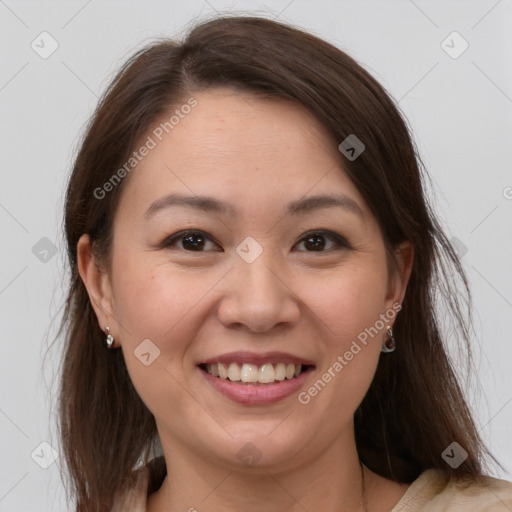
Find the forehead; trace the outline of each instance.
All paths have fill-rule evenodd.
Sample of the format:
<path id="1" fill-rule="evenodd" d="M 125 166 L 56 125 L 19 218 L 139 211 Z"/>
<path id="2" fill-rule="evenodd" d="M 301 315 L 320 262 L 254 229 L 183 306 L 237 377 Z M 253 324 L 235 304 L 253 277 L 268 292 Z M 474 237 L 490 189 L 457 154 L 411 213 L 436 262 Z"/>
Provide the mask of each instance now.
<path id="1" fill-rule="evenodd" d="M 316 118 L 298 103 L 280 99 L 266 99 L 244 92 L 222 88 L 204 91 L 194 94 L 197 104 L 179 123 L 169 134 L 165 134 L 162 142 L 168 143 L 168 147 L 179 147 L 184 158 L 200 160 L 207 166 L 209 160 L 220 160 L 227 161 L 237 158 L 244 158 L 249 154 L 268 160 L 273 157 L 279 162 L 287 156 L 323 152 L 333 152 L 335 145 Z"/>
<path id="2" fill-rule="evenodd" d="M 132 170 L 121 202 L 129 203 L 131 209 L 140 210 L 158 196 L 173 192 L 214 196 L 231 203 L 259 204 L 263 209 L 267 203 L 277 203 L 297 199 L 311 192 L 322 193 L 342 192 L 363 203 L 362 198 L 341 167 L 341 158 L 334 141 L 311 113 L 301 106 L 289 101 L 260 98 L 251 94 L 221 88 L 190 94 L 198 104 L 169 121 L 176 108 L 154 123 L 147 135 L 155 145 Z"/>

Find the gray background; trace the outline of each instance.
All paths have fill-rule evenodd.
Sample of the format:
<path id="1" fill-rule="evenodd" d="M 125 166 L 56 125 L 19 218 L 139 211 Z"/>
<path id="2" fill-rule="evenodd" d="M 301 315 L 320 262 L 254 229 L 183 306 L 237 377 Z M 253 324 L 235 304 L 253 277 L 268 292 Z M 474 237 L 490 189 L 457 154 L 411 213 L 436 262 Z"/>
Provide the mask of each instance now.
<path id="1" fill-rule="evenodd" d="M 253 12 L 297 24 L 339 46 L 361 62 L 396 98 L 410 123 L 422 157 L 433 178 L 436 210 L 461 253 L 474 292 L 478 343 L 475 348 L 478 371 L 470 389 L 471 401 L 483 437 L 506 468 L 492 474 L 512 480 L 512 391 L 511 387 L 512 333 L 512 215 L 511 143 L 512 137 L 512 0 L 450 1 L 324 1 L 224 2 L 217 0 L 146 2 L 68 1 L 62 2 L 0 0 L 1 63 L 0 68 L 1 163 L 0 220 L 2 233 L 0 279 L 1 348 L 0 369 L 0 511 L 66 511 L 58 458 L 53 464 L 52 449 L 59 450 L 52 406 L 55 400 L 60 344 L 45 357 L 56 330 L 59 310 L 65 288 L 64 253 L 61 225 L 64 186 L 78 140 L 99 96 L 117 68 L 132 51 L 157 36 L 179 36 L 191 20 L 221 12 Z M 40 53 L 51 49 L 52 40 L 40 32 L 47 31 L 59 46 L 46 60 L 31 47 L 33 40 Z M 443 42 L 455 30 L 470 46 L 454 59 L 464 43 L 454 35 Z M 481 383 L 484 393 L 477 399 L 473 388 Z"/>

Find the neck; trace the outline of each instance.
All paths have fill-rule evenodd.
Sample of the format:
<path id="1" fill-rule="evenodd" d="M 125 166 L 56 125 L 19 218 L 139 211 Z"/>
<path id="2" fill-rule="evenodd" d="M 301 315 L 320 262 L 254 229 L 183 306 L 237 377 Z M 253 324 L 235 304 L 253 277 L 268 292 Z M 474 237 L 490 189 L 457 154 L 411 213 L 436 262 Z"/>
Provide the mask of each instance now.
<path id="1" fill-rule="evenodd" d="M 159 491 L 152 495 L 148 504 L 147 512 L 199 511 L 206 509 L 210 512 L 217 512 L 229 510 L 243 510 L 247 512 L 259 512 L 263 509 L 291 512 L 303 512 L 307 510 L 322 510 L 326 512 L 357 512 L 366 510 L 363 498 L 363 474 L 353 439 L 348 435 L 352 442 L 340 438 L 313 459 L 303 458 L 299 460 L 300 452 L 295 459 L 279 465 L 270 466 L 256 465 L 251 468 L 241 468 L 233 463 L 208 459 L 204 453 L 193 453 L 177 443 L 171 446 L 163 444 L 168 473 Z"/>

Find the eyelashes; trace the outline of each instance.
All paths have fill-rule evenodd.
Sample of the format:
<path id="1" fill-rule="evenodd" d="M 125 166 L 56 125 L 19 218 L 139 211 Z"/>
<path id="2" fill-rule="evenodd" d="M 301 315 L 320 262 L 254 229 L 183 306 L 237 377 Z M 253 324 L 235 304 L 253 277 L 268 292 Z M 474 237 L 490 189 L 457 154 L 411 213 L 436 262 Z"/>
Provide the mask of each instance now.
<path id="1" fill-rule="evenodd" d="M 205 250 L 208 245 L 213 246 L 213 250 L 217 252 L 223 252 L 213 237 L 200 230 L 184 230 L 174 234 L 162 241 L 158 246 L 160 249 L 169 248 L 175 248 L 190 253 L 196 253 L 211 252 L 211 250 Z M 305 233 L 293 247 L 300 246 L 308 247 L 313 250 L 300 251 L 298 252 L 329 253 L 334 251 L 352 249 L 352 248 L 345 238 L 338 234 L 327 230 L 315 230 Z M 321 240 L 326 240 L 331 242 L 331 247 L 329 248 L 329 242 L 324 242 Z"/>
<path id="2" fill-rule="evenodd" d="M 336 250 L 343 249 L 351 249 L 350 245 L 345 238 L 338 234 L 330 231 L 320 230 L 318 231 L 311 231 L 307 233 L 299 240 L 299 244 L 304 243 L 312 243 L 313 251 L 306 251 L 309 252 L 328 252 L 326 251 L 318 251 L 318 249 L 323 249 L 325 246 L 325 244 L 318 245 L 318 239 L 326 239 L 331 240 L 334 244 Z"/>
<path id="3" fill-rule="evenodd" d="M 204 232 L 196 230 L 189 230 L 185 231 L 181 231 L 165 239 L 160 245 L 161 248 L 175 247 L 177 242 L 185 241 L 185 242 L 188 247 L 180 247 L 180 249 L 190 252 L 208 252 L 200 250 L 205 246 L 207 242 L 217 245 L 213 238 Z M 221 249 L 214 249 L 217 251 L 221 252 Z"/>

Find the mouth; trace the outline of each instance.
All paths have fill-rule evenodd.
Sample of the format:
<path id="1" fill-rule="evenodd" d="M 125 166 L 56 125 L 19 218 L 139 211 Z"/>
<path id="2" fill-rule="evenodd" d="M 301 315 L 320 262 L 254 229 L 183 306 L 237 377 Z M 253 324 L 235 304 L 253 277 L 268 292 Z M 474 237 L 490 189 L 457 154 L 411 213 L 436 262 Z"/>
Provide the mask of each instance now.
<path id="1" fill-rule="evenodd" d="M 313 365 L 309 365 L 279 362 L 280 363 L 266 363 L 262 364 L 250 363 L 239 363 L 234 361 L 230 363 L 199 363 L 199 368 L 213 377 L 244 385 L 273 385 L 288 380 L 296 379 L 302 374 L 315 367 Z"/>
<path id="2" fill-rule="evenodd" d="M 214 390 L 233 401 L 245 405 L 265 405 L 274 403 L 292 395 L 302 387 L 315 368 L 313 363 L 288 354 L 275 352 L 263 354 L 257 354 L 246 352 L 237 352 L 209 359 L 201 362 L 196 365 L 207 383 L 211 385 Z"/>

